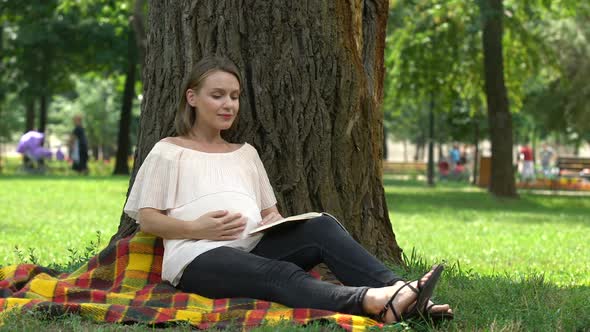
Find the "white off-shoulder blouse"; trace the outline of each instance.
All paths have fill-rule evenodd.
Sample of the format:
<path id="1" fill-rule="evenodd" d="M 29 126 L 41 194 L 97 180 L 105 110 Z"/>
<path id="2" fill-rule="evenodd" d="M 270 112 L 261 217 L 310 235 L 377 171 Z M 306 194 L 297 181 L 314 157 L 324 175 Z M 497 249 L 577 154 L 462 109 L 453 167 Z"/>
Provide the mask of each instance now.
<path id="1" fill-rule="evenodd" d="M 222 153 L 208 153 L 190 149 L 160 140 L 151 150 L 138 172 L 124 209 L 125 213 L 137 221 L 140 208 L 152 208 L 166 211 L 168 216 L 181 220 L 194 221 L 205 213 L 217 210 L 226 210 L 240 213 L 247 218 L 247 226 L 239 239 L 230 241 L 195 240 L 190 239 L 174 240 L 164 240 L 164 253 L 162 271 L 162 279 L 176 286 L 180 280 L 184 268 L 197 256 L 209 250 L 222 246 L 228 246 L 248 251 L 252 250 L 261 239 L 262 234 L 248 235 L 249 231 L 257 226 L 261 219 L 261 211 L 276 205 L 276 199 L 265 169 L 255 148 L 246 142 L 234 152 Z"/>

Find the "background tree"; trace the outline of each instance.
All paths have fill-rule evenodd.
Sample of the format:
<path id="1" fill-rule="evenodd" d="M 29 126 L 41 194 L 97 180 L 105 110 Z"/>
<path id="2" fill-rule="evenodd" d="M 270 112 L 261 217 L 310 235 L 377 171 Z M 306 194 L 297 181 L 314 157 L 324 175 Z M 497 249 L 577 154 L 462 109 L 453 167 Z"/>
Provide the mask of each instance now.
<path id="1" fill-rule="evenodd" d="M 116 60 L 111 69 L 125 76 L 119 105 L 120 109 L 117 127 L 116 142 L 113 146 L 116 151 L 114 174 L 129 175 L 128 157 L 131 151 L 132 142 L 131 135 L 134 103 L 139 80 L 138 65 L 142 63 L 144 36 L 143 12 L 145 8 L 145 1 L 141 0 L 135 1 L 131 0 L 114 2 L 109 0 L 62 0 L 61 9 L 66 12 L 75 11 L 82 11 L 88 19 L 101 25 L 105 23 L 115 28 L 115 40 L 118 41 L 121 53 L 114 53 L 109 55 Z M 101 15 L 96 15 L 97 11 Z"/>
<path id="2" fill-rule="evenodd" d="M 43 129 L 49 125 L 53 129 L 52 133 L 60 133 L 63 139 L 68 136 L 72 124 L 70 116 L 74 113 L 84 113 L 88 131 L 94 133 L 89 142 L 96 157 L 102 156 L 109 157 L 120 143 L 125 157 L 120 159 L 125 167 L 132 142 L 129 138 L 133 115 L 131 110 L 138 108 L 134 98 L 138 87 L 135 72 L 127 69 L 128 58 L 137 52 L 127 52 L 127 36 L 130 29 L 129 19 L 133 5 L 133 1 L 87 0 L 31 1 L 25 5 L 14 2 L 2 2 L 2 13 L 6 50 L 1 56 L 11 79 L 3 82 L 9 91 L 20 96 L 22 106 L 11 109 L 10 113 L 18 118 L 25 112 L 24 131 L 36 128 Z M 91 101 L 96 93 L 91 85 L 89 90 L 77 91 L 84 83 L 95 78 L 103 100 Z M 126 85 L 120 84 L 118 76 L 130 71 L 134 76 Z M 55 95 L 59 98 L 59 106 L 50 107 Z M 114 85 L 110 87 L 101 86 L 101 79 Z M 13 137 L 15 126 L 6 134 Z M 120 93 L 121 97 L 113 97 L 108 93 Z M 119 118 L 110 115 L 123 113 Z M 114 140 L 119 134 L 121 143 Z M 100 111 L 97 106 L 102 105 L 106 107 Z M 36 115 L 36 107 L 40 107 L 40 113 Z M 118 132 L 112 128 L 122 128 Z M 35 121 L 41 122 L 36 126 Z M 89 105 L 93 107 L 82 108 Z"/>
<path id="3" fill-rule="evenodd" d="M 389 130 L 400 139 L 407 133 L 413 136 L 419 148 L 425 142 L 429 143 L 429 162 L 428 183 L 433 183 L 434 157 L 432 151 L 435 143 L 439 143 L 439 156 L 442 153 L 441 145 L 463 134 L 452 134 L 456 130 L 449 119 L 464 115 L 471 118 L 477 108 L 468 107 L 482 96 L 481 85 L 469 77 L 479 77 L 480 65 L 477 58 L 481 48 L 475 41 L 479 42 L 477 23 L 477 8 L 468 2 L 455 0 L 447 1 L 395 1 L 390 8 L 386 64 L 388 69 L 386 80 L 384 109 Z M 465 106 L 470 112 L 456 112 L 458 103 Z M 418 110 L 421 106 L 427 109 L 423 112 L 408 112 L 412 109 Z M 416 126 L 407 127 L 408 122 L 416 123 Z M 406 131 L 401 127 L 412 128 Z"/>
<path id="4" fill-rule="evenodd" d="M 509 110 L 508 97 L 504 77 L 503 46 L 502 42 L 503 34 L 503 22 L 504 8 L 502 0 L 479 0 L 482 15 L 483 33 L 482 39 L 483 44 L 485 79 L 485 86 L 492 152 L 491 165 L 491 171 L 490 192 L 497 196 L 508 197 L 517 197 L 514 175 L 512 151 L 513 147 L 512 126 L 512 117 Z"/>
<path id="5" fill-rule="evenodd" d="M 590 4 L 581 5 L 573 15 L 562 14 L 558 17 L 547 20 L 546 28 L 542 32 L 551 48 L 549 52 L 554 56 L 554 65 L 548 68 L 535 80 L 531 82 L 524 105 L 524 111 L 538 130 L 537 138 L 545 138 L 551 134 L 562 136 L 567 143 L 578 146 L 585 141 L 590 143 L 590 89 L 586 81 L 590 74 L 590 60 L 587 55 L 590 54 Z"/>
<path id="6" fill-rule="evenodd" d="M 391 9 L 387 51 L 388 76 L 386 82 L 384 110 L 389 121 L 408 122 L 401 119 L 410 116 L 420 119 L 420 114 L 408 114 L 406 104 L 424 104 L 433 90 L 436 96 L 435 117 L 454 119 L 443 129 L 435 119 L 435 127 L 449 131 L 447 135 L 434 135 L 435 139 L 465 140 L 464 125 L 456 126 L 459 122 L 470 127 L 472 134 L 467 142 L 474 143 L 478 152 L 478 142 L 493 132 L 492 153 L 496 172 L 504 171 L 503 176 L 492 175 L 492 194 L 510 196 L 514 195 L 514 183 L 511 139 L 514 135 L 511 126 L 506 125 L 511 115 L 508 104 L 516 114 L 523 108 L 523 100 L 531 81 L 546 69 L 552 58 L 548 45 L 540 33 L 546 25 L 547 13 L 552 12 L 557 8 L 560 15 L 568 15 L 564 9 L 571 5 L 570 1 L 503 1 L 506 5 L 500 9 L 492 7 L 489 1 L 468 2 L 456 0 L 442 1 L 422 1 L 401 0 L 393 2 Z M 488 122 L 496 126 L 482 132 L 481 118 L 485 99 L 493 101 L 494 109 L 488 112 Z M 491 17 L 505 24 L 506 29 L 489 30 Z M 503 87 L 503 97 L 499 95 L 501 88 L 493 89 L 492 78 Z M 497 40 L 495 53 L 491 54 L 490 42 Z M 495 113 L 502 104 L 506 106 L 506 110 Z M 489 31 L 503 34 L 491 38 Z M 511 55 L 504 59 L 501 48 Z M 428 121 L 421 123 L 424 128 L 429 128 Z M 484 73 L 489 76 L 482 79 Z M 497 137 L 505 138 L 502 142 Z"/>
<path id="7" fill-rule="evenodd" d="M 136 162 L 130 185 L 140 165 L 154 144 L 163 137 L 174 134 L 173 122 L 176 105 L 181 95 L 180 87 L 193 65 L 205 54 L 224 54 L 236 62 L 243 75 L 240 119 L 236 128 L 227 137 L 232 141 L 248 141 L 258 149 L 276 193 L 281 211 L 286 215 L 312 210 L 329 211 L 341 219 L 353 236 L 378 257 L 401 261 L 401 257 L 389 219 L 381 180 L 382 116 L 379 108 L 382 96 L 384 41 L 389 1 L 376 1 L 258 2 L 245 6 L 224 0 L 211 2 L 150 3 L 148 19 L 148 41 L 144 74 L 146 78 Z M 136 228 L 135 223 L 123 215 L 118 233 L 112 239 L 131 234 Z"/>
<path id="8" fill-rule="evenodd" d="M 143 56 L 145 52 L 145 30 L 144 17 L 145 3 L 141 0 L 136 0 L 133 6 L 133 12 L 129 19 L 129 30 L 127 34 L 127 56 L 125 84 L 119 124 L 117 146 L 116 163 L 113 174 L 125 175 L 129 174 L 128 158 L 131 148 L 130 127 L 131 123 L 133 102 L 135 95 L 138 66 L 143 64 Z"/>
<path id="9" fill-rule="evenodd" d="M 48 1 L 30 1 L 25 3 L 9 2 L 3 2 L 3 7 L 5 26 L 10 32 L 6 52 L 3 56 L 10 58 L 11 66 L 7 69 L 13 71 L 13 76 L 17 83 L 12 86 L 17 88 L 27 111 L 26 130 L 36 128 L 43 133 L 47 126 L 49 104 L 52 97 L 55 93 L 62 93 L 72 88 L 73 83 L 70 79 L 70 74 L 86 67 L 86 58 L 83 50 L 88 48 L 85 38 L 91 31 L 85 23 L 79 19 L 77 13 L 72 12 L 67 15 L 62 15 L 57 10 L 59 1 L 52 0 Z M 39 107 L 36 117 L 34 109 L 35 105 Z M 38 123 L 32 123 L 36 118 Z"/>

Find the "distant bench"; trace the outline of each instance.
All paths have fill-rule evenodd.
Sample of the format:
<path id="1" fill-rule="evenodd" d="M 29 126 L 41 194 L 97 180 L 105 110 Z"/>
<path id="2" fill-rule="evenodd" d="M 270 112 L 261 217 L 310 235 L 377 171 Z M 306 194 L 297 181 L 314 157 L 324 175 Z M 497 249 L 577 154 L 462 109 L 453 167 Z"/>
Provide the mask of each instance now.
<path id="1" fill-rule="evenodd" d="M 559 170 L 559 177 L 579 177 L 590 178 L 590 174 L 582 175 L 582 169 L 590 169 L 590 158 L 570 157 L 558 157 L 556 165 Z"/>
<path id="2" fill-rule="evenodd" d="M 384 173 L 404 174 L 413 173 L 425 173 L 427 169 L 427 164 L 424 162 L 395 162 L 383 161 L 383 169 Z"/>

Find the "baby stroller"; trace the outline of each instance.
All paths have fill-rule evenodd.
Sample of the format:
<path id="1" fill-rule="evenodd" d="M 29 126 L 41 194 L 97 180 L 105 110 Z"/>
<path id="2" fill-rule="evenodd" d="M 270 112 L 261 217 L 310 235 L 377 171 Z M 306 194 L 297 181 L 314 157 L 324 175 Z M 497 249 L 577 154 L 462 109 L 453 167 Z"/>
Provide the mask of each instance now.
<path id="1" fill-rule="evenodd" d="M 33 130 L 31 130 L 21 136 L 16 151 L 23 155 L 23 170 L 27 173 L 44 173 L 48 170 L 45 161 L 46 159 L 50 159 L 52 155 L 51 151 L 43 147 L 44 134 Z"/>

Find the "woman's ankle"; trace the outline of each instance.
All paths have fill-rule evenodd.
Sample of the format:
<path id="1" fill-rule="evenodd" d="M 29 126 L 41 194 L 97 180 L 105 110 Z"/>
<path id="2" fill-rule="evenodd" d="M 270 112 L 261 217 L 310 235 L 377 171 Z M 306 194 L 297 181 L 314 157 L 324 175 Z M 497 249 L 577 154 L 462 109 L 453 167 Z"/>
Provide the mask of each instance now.
<path id="1" fill-rule="evenodd" d="M 394 294 L 397 289 L 404 286 L 405 282 L 400 280 L 396 282 L 390 286 L 379 288 L 369 288 L 366 293 L 364 297 L 362 302 L 363 308 L 366 313 L 371 315 L 378 314 L 382 311 L 392 294 Z"/>
<path id="2" fill-rule="evenodd" d="M 379 313 L 383 309 L 383 305 L 380 305 L 382 294 L 383 292 L 378 288 L 370 288 L 366 292 L 362 302 L 363 310 L 369 315 L 375 315 Z"/>

